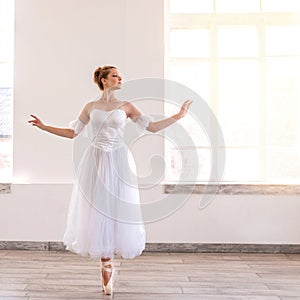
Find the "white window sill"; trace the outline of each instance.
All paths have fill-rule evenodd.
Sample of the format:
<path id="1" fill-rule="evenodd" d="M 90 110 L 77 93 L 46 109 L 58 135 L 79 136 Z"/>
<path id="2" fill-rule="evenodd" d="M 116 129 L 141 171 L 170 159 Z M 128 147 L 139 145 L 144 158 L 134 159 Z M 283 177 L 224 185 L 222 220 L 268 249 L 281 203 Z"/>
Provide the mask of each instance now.
<path id="1" fill-rule="evenodd" d="M 169 194 L 173 193 L 180 194 L 206 194 L 229 195 L 289 195 L 291 196 L 296 195 L 300 195 L 300 185 L 292 184 L 240 184 L 221 184 L 217 185 L 209 184 L 210 185 L 202 184 L 163 184 L 164 189 L 164 193 Z M 11 183 L 0 183 L 0 194 L 4 194 L 11 193 Z"/>
<path id="2" fill-rule="evenodd" d="M 0 183 L 0 194 L 4 194 L 12 192 L 11 191 L 11 184 L 9 183 Z"/>
<path id="3" fill-rule="evenodd" d="M 213 184 L 164 184 L 164 193 L 171 194 L 169 193 L 184 194 L 189 193 L 196 194 L 206 194 L 229 195 L 300 195 L 300 185 L 294 184 L 239 184 L 241 183 L 233 184 L 220 184 L 219 185 Z"/>

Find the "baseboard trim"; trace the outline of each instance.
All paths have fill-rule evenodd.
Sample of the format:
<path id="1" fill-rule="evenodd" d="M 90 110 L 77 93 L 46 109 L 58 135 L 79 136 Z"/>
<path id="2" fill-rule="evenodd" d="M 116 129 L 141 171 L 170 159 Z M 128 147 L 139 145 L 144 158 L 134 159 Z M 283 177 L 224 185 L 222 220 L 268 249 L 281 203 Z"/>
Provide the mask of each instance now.
<path id="1" fill-rule="evenodd" d="M 295 253 L 293 254 L 300 253 L 300 244 L 237 244 L 215 243 L 150 243 L 146 245 L 146 251 L 153 252 L 163 252 L 202 253 L 290 253 L 288 254 Z"/>
<path id="2" fill-rule="evenodd" d="M 147 243 L 144 252 L 178 253 L 271 253 L 300 254 L 300 244 L 236 244 L 214 243 Z M 0 250 L 19 250 L 42 251 L 65 251 L 65 245 L 61 242 L 56 242 L 52 241 L 48 242 L 26 241 L 0 241 Z"/>

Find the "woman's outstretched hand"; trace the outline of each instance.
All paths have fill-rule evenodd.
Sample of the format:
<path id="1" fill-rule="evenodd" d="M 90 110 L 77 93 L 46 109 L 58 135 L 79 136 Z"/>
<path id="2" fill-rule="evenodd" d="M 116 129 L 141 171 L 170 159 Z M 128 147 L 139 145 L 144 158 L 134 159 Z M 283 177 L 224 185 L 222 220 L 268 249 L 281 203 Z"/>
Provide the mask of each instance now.
<path id="1" fill-rule="evenodd" d="M 185 116 L 190 106 L 193 101 L 191 100 L 186 100 L 183 104 L 181 108 L 179 113 L 177 114 L 179 118 L 180 117 L 181 118 Z"/>
<path id="2" fill-rule="evenodd" d="M 63 137 L 69 138 L 71 139 L 75 137 L 74 130 L 70 128 L 61 128 L 49 126 L 44 124 L 39 118 L 34 115 L 29 115 L 35 119 L 29 121 L 27 122 L 32 124 L 32 125 L 37 127 L 50 133 L 53 134 Z"/>
<path id="3" fill-rule="evenodd" d="M 33 120 L 29 120 L 28 123 L 32 124 L 33 126 L 37 126 L 39 128 L 43 130 L 45 128 L 45 124 L 37 117 L 33 115 L 29 115 L 34 118 Z"/>

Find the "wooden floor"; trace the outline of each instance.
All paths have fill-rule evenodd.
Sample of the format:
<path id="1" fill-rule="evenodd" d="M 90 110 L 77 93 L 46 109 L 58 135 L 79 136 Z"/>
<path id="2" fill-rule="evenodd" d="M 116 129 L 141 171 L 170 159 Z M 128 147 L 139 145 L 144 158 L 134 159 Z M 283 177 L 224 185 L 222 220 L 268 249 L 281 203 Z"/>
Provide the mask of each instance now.
<path id="1" fill-rule="evenodd" d="M 231 299 L 244 299 L 293 300 L 300 299 L 300 254 L 215 254 L 197 253 L 193 254 L 173 253 L 146 253 L 132 260 L 113 259 L 116 271 L 113 297 L 103 295 L 100 286 L 99 261 L 78 256 L 68 252 L 42 251 L 11 251 L 1 250 L 0 255 L 0 299 L 10 300 L 15 299 L 39 300 L 52 299 L 114 299 L 163 300 L 212 299 L 216 300 Z"/>

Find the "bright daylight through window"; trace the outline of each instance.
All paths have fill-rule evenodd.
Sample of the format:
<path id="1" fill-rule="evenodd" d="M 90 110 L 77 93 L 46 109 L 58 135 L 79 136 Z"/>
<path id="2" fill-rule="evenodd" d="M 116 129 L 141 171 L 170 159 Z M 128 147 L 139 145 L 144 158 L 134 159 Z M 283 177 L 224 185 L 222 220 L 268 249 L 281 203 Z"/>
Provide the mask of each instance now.
<path id="1" fill-rule="evenodd" d="M 179 82 L 192 89 L 200 95 L 213 111 L 219 122 L 224 136 L 226 152 L 226 162 L 223 183 L 241 183 L 294 184 L 300 182 L 300 21 L 300 1 L 293 0 L 170 0 L 166 2 L 165 18 L 166 47 L 165 58 L 165 78 Z M 206 139 L 199 138 L 203 133 L 203 129 L 190 117 L 181 125 L 186 127 L 196 145 L 199 163 L 195 165 L 189 157 L 190 145 L 183 144 L 179 145 L 183 154 L 179 155 L 177 150 L 166 142 L 165 153 L 167 163 L 166 182 L 177 182 L 179 175 L 183 169 L 185 176 L 180 182 L 190 183 L 189 173 L 192 168 L 198 168 L 198 183 L 207 183 L 209 179 L 211 151 Z M 201 112 L 193 111 L 196 117 Z M 169 109 L 166 104 L 165 111 Z"/>
<path id="2" fill-rule="evenodd" d="M 13 115 L 12 111 L 13 103 L 13 79 L 14 41 L 14 1 L 10 0 L 0 0 L 0 183 L 10 183 L 12 180 L 12 122 Z"/>

